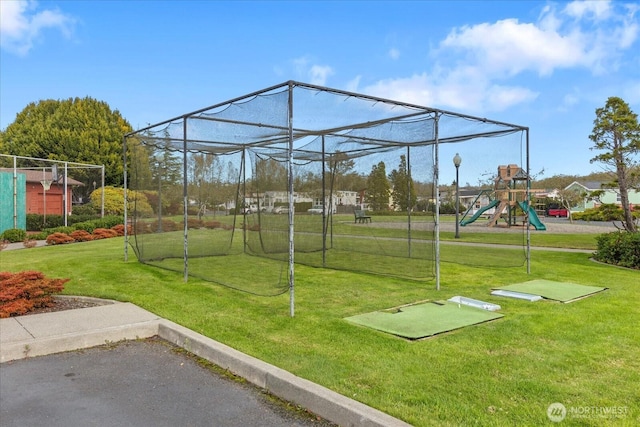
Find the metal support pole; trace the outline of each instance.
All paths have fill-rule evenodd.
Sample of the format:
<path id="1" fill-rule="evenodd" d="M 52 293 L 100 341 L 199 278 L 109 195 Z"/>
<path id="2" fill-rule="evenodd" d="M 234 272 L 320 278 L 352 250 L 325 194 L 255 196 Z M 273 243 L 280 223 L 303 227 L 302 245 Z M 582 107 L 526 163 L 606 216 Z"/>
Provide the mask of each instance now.
<path id="1" fill-rule="evenodd" d="M 435 259 L 436 290 L 440 291 L 440 221 L 439 217 L 440 213 L 439 207 L 440 203 L 439 186 L 439 118 L 438 113 L 435 113 L 434 123 L 435 131 L 435 151 L 434 155 L 435 159 L 434 166 L 435 208 Z"/>
<path id="2" fill-rule="evenodd" d="M 101 189 L 102 187 L 101 196 L 101 218 L 104 218 L 105 195 L 104 186 L 105 188 L 105 167 L 106 166 L 102 165 L 101 172 Z M 126 226 L 126 220 L 125 222 L 125 228 Z"/>
<path id="3" fill-rule="evenodd" d="M 455 217 L 455 238 L 457 239 L 460 237 L 459 232 L 459 181 L 458 183 L 459 177 L 459 168 L 460 167 L 456 166 L 456 197 L 455 210 L 456 208 Z"/>
<path id="4" fill-rule="evenodd" d="M 183 123 L 183 219 L 184 225 L 183 232 L 184 230 L 183 240 L 184 272 L 184 277 L 183 275 L 184 282 L 188 282 L 188 177 L 187 172 L 188 170 L 187 165 L 188 161 L 187 140 L 187 117 L 185 117 Z"/>
<path id="5" fill-rule="evenodd" d="M 293 182 L 293 83 L 289 82 L 288 107 L 288 162 L 288 191 L 289 211 L 288 215 L 289 223 L 289 277 L 290 311 L 290 317 L 294 317 L 295 309 L 295 299 L 294 292 L 295 288 L 294 273 L 294 208 L 293 193 L 294 189 Z"/>
<path id="6" fill-rule="evenodd" d="M 128 247 L 129 237 L 127 229 L 128 221 L 128 190 L 127 157 L 126 150 L 126 136 L 123 136 L 123 180 L 124 202 L 124 261 L 127 262 L 128 260 Z M 105 191 L 103 178 L 102 195 L 103 205 L 102 209 L 104 210 L 104 191 Z M 103 177 L 104 177 L 104 165 L 103 166 Z"/>

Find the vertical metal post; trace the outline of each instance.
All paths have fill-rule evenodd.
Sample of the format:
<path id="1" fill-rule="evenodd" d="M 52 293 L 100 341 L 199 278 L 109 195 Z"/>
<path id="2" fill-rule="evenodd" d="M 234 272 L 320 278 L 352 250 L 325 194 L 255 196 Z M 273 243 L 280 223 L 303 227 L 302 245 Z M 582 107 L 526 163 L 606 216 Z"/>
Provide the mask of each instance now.
<path id="1" fill-rule="evenodd" d="M 412 203 L 411 194 L 411 185 L 412 183 L 410 163 L 410 147 L 407 146 L 406 168 L 407 182 L 407 222 L 408 220 L 407 227 L 408 249 L 408 255 L 411 259 L 412 250 L 411 231 L 412 233 L 411 226 Z"/>
<path id="2" fill-rule="evenodd" d="M 47 212 L 46 201 L 46 193 L 47 189 L 46 188 L 46 184 L 44 181 L 46 181 L 46 167 L 43 167 L 43 183 L 42 182 L 43 190 L 43 227 L 46 228 L 46 216 Z"/>
<path id="3" fill-rule="evenodd" d="M 183 219 L 184 225 L 183 229 L 184 233 L 184 239 L 183 243 L 184 253 L 184 281 L 188 282 L 188 185 L 187 164 L 188 160 L 187 141 L 187 117 L 184 117 L 183 124 Z"/>
<path id="4" fill-rule="evenodd" d="M 326 210 L 328 208 L 326 198 L 326 182 L 325 155 L 326 157 L 325 148 L 325 135 L 322 135 L 321 139 L 322 143 L 322 160 L 321 164 L 322 166 L 322 253 L 323 267 L 327 266 L 326 265 L 326 239 L 327 229 L 325 220 Z"/>
<path id="5" fill-rule="evenodd" d="M 17 206 L 18 202 L 17 197 L 17 157 L 13 155 L 13 175 L 12 179 L 13 183 L 13 228 L 16 229 L 18 228 L 18 217 Z"/>
<path id="6" fill-rule="evenodd" d="M 68 205 L 69 201 L 68 200 L 68 164 L 66 161 L 64 164 L 64 173 L 63 192 L 64 192 L 63 196 L 64 210 L 63 208 L 64 216 L 64 226 L 67 227 L 68 225 L 68 212 L 69 214 Z"/>
<path id="7" fill-rule="evenodd" d="M 439 217 L 440 213 L 439 206 L 440 206 L 439 183 L 439 113 L 435 113 L 434 123 L 435 121 L 435 150 L 434 175 L 435 197 L 435 237 L 436 241 L 435 250 L 436 266 L 435 264 L 436 286 L 436 290 L 440 290 L 440 221 Z"/>
<path id="8" fill-rule="evenodd" d="M 127 262 L 128 260 L 128 247 L 129 237 L 127 229 L 128 221 L 128 190 L 127 157 L 126 136 L 123 136 L 123 180 L 124 202 L 124 261 Z M 104 210 L 104 194 L 105 190 L 104 185 L 104 164 L 103 166 L 102 199 L 103 200 L 102 207 L 103 212 Z"/>
<path id="9" fill-rule="evenodd" d="M 106 166 L 102 165 L 101 170 L 101 189 L 102 187 L 101 196 L 101 218 L 104 218 L 105 195 L 104 186 L 105 188 L 105 167 Z M 126 227 L 126 220 L 125 222 L 125 229 Z"/>
<path id="10" fill-rule="evenodd" d="M 293 185 L 293 87 L 293 83 L 289 82 L 288 107 L 288 181 L 288 191 L 289 211 L 288 215 L 289 223 L 289 277 L 290 311 L 290 317 L 294 317 L 295 309 L 295 297 L 294 292 L 295 288 L 294 273 L 294 205 L 293 194 L 294 190 Z"/>
<path id="11" fill-rule="evenodd" d="M 529 128 L 525 128 L 526 140 L 526 184 L 527 182 L 525 195 L 527 201 L 527 205 L 530 210 L 530 196 L 529 192 L 530 182 L 530 170 L 529 147 Z M 526 239 L 527 243 L 526 254 L 527 274 L 531 274 L 530 261 L 530 257 L 531 253 L 530 248 L 530 241 L 529 212 L 527 212 L 525 216 L 526 220 Z"/>
<path id="12" fill-rule="evenodd" d="M 456 165 L 456 197 L 455 210 L 456 208 L 455 217 L 455 237 L 457 240 L 460 236 L 459 235 L 459 165 Z"/>

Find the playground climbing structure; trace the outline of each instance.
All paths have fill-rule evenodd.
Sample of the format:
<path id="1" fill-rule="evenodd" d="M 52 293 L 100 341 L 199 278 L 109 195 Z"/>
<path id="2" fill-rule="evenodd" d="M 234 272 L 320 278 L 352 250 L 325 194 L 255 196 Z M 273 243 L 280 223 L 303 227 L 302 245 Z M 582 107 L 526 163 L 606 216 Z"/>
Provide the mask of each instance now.
<path id="1" fill-rule="evenodd" d="M 529 180 L 525 171 L 516 164 L 498 166 L 498 171 L 492 190 L 485 190 L 481 192 L 461 219 L 460 225 L 465 226 L 475 221 L 484 215 L 490 215 L 486 226 L 493 227 L 501 225 L 506 227 L 517 226 L 524 226 L 528 224 L 538 230 L 546 230 L 545 226 L 540 220 L 526 196 L 542 190 L 527 189 Z M 475 212 L 472 216 L 466 218 L 471 212 L 477 200 L 484 195 L 489 198 L 489 203 Z"/>

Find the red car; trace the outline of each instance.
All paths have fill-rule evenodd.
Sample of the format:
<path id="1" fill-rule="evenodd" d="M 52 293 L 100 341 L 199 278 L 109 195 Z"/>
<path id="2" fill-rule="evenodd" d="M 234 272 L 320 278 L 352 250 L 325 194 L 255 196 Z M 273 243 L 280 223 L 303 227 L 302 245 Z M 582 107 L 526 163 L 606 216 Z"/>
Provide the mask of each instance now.
<path id="1" fill-rule="evenodd" d="M 559 206 L 549 206 L 546 212 L 546 216 L 557 217 L 568 217 L 569 213 L 567 209 Z"/>

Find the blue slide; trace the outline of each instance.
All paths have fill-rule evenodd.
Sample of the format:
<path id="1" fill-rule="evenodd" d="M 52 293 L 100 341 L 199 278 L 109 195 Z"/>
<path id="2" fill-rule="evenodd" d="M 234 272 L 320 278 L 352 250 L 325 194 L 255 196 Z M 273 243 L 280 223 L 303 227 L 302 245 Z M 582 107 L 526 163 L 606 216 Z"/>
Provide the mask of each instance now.
<path id="1" fill-rule="evenodd" d="M 461 221 L 459 225 L 464 226 L 473 222 L 479 218 L 484 212 L 498 205 L 499 204 L 499 200 L 495 200 L 491 202 L 486 206 L 478 210 L 471 218 L 464 220 Z"/>
<path id="2" fill-rule="evenodd" d="M 529 219 L 529 223 L 534 226 L 536 230 L 546 230 L 546 226 L 541 222 L 535 211 L 533 207 L 529 206 L 524 202 L 518 202 L 519 205 L 524 212 L 528 212 Z"/>

